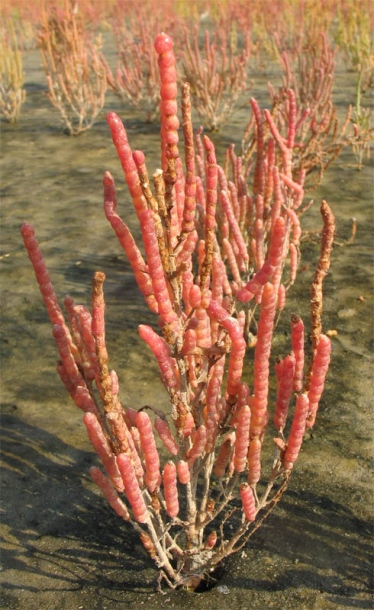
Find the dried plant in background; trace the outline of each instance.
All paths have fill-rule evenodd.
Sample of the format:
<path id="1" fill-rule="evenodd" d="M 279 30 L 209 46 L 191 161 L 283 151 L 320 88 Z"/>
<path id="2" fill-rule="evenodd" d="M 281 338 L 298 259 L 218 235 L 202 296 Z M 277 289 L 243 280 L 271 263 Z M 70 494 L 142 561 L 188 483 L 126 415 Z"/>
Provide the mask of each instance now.
<path id="1" fill-rule="evenodd" d="M 185 28 L 184 49 L 181 55 L 181 80 L 190 83 L 192 103 L 207 130 L 215 131 L 222 127 L 232 114 L 241 94 L 248 89 L 247 74 L 247 68 L 251 55 L 250 33 L 231 32 L 224 28 L 216 29 L 212 35 L 206 29 L 203 46 L 200 45 L 198 27 L 194 27 L 192 37 L 189 30 Z"/>
<path id="2" fill-rule="evenodd" d="M 85 28 L 83 20 L 75 7 L 71 8 L 66 4 L 63 10 L 57 7 L 49 7 L 49 13 L 43 11 L 40 28 L 37 39 L 48 84 L 48 96 L 52 104 L 59 110 L 64 124 L 69 135 L 77 135 L 92 126 L 104 105 L 107 86 L 105 65 L 100 54 L 101 41 L 99 37 L 94 41 Z"/>
<path id="3" fill-rule="evenodd" d="M 146 122 L 152 122 L 158 115 L 160 85 L 156 59 L 153 52 L 152 45 L 154 34 L 150 32 L 146 28 L 142 28 L 142 35 L 141 40 L 135 36 L 131 28 L 124 27 L 119 34 L 117 30 L 117 41 L 119 60 L 114 75 L 107 63 L 106 64 L 108 86 L 121 100 L 145 114 Z"/>
<path id="4" fill-rule="evenodd" d="M 116 113 L 110 113 L 107 118 L 141 230 L 142 245 L 137 244 L 118 211 L 116 190 L 112 174 L 104 172 L 104 211 L 131 264 L 138 286 L 157 321 L 154 328 L 140 323 L 139 334 L 156 358 L 169 403 L 163 412 L 146 403 L 137 410 L 121 405 L 117 373 L 110 369 L 105 337 L 104 272 L 94 273 L 91 312 L 68 297 L 64 300 L 70 331 L 58 302 L 33 229 L 27 222 L 20 228 L 51 321 L 59 356 L 57 370 L 72 399 L 85 413 L 83 420 L 105 472 L 93 465 L 91 475 L 117 514 L 136 529 L 145 548 L 158 567 L 161 575 L 172 588 L 183 586 L 195 590 L 203 580 L 212 577 L 215 567 L 231 554 L 240 550 L 281 498 L 302 445 L 305 429 L 314 423 L 330 359 L 330 340 L 321 332 L 322 281 L 327 272 L 334 231 L 334 218 L 326 201 L 321 205 L 324 224 L 320 259 L 313 286 L 312 309 L 313 351 L 305 377 L 304 326 L 300 318 L 292 316 L 289 353 L 276 364 L 277 396 L 270 395 L 272 340 L 275 328 L 275 315 L 283 294 L 279 288 L 292 241 L 299 238 L 299 227 L 293 207 L 302 200 L 302 187 L 291 179 L 289 150 L 277 136 L 264 157 L 264 142 L 259 129 L 254 202 L 241 191 L 238 198 L 223 169 L 217 164 L 214 147 L 207 135 L 194 141 L 188 83 L 182 89 L 182 125 L 184 140 L 184 164 L 179 151 L 175 57 L 171 37 L 160 33 L 155 41 L 161 80 L 161 167 L 149 177 L 143 152 L 131 150 L 125 128 Z M 251 306 L 258 311 L 256 341 L 252 366 L 247 381 L 242 371 L 247 357 L 246 312 Z M 259 268 L 250 279 L 242 277 L 250 260 L 241 226 L 241 216 L 252 212 L 257 230 L 250 243 Z M 272 176 L 272 196 L 268 192 L 265 208 L 262 193 L 267 177 Z M 230 148 L 232 170 L 240 184 L 239 164 Z M 281 146 L 280 171 L 275 164 L 274 146 Z M 260 224 L 268 221 L 265 239 Z M 243 265 L 235 270 L 243 254 Z M 289 139 L 295 127 L 290 125 Z"/>
<path id="5" fill-rule="evenodd" d="M 145 0 L 141 5 L 133 0 L 118 0 L 115 13 L 115 18 L 111 20 L 112 29 L 116 42 L 118 59 L 115 71 L 113 72 L 106 61 L 108 86 L 121 100 L 125 106 L 130 106 L 143 114 L 147 123 L 152 122 L 159 118 L 160 82 L 156 56 L 153 47 L 153 40 L 159 31 L 161 22 L 163 28 L 172 33 L 174 40 L 179 40 L 181 31 L 185 22 L 184 18 L 177 14 L 174 0 L 163 0 L 156 5 L 149 0 Z"/>
<path id="6" fill-rule="evenodd" d="M 3 31 L 0 43 L 0 113 L 12 124 L 18 120 L 20 113 L 20 109 L 26 98 L 26 92 L 23 86 L 24 82 L 24 78 L 22 66 L 22 55 L 19 49 L 18 42 L 13 23 L 11 18 L 3 21 Z"/>

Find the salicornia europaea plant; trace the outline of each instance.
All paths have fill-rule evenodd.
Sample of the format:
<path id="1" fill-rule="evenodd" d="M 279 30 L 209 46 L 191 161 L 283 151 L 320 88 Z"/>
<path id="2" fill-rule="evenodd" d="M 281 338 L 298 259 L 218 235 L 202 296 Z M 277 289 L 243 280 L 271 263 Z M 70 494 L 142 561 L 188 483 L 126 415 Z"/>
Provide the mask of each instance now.
<path id="1" fill-rule="evenodd" d="M 300 228 L 297 212 L 302 200 L 302 185 L 293 181 L 290 163 L 292 149 L 276 135 L 265 139 L 258 122 L 257 157 L 253 197 L 247 194 L 239 160 L 230 149 L 232 181 L 216 161 L 214 145 L 208 137 L 194 139 L 188 83 L 182 87 L 182 128 L 184 140 L 184 163 L 179 146 L 176 70 L 172 39 L 164 33 L 155 38 L 161 85 L 161 166 L 150 179 L 143 152 L 131 150 L 125 128 L 117 115 L 111 112 L 107 118 L 140 226 L 144 255 L 119 213 L 113 176 L 104 172 L 104 212 L 129 260 L 140 290 L 157 321 L 156 329 L 141 323 L 138 332 L 155 356 L 170 407 L 161 412 L 148 403 L 137 410 L 121 405 L 118 377 L 109 367 L 105 338 L 103 272 L 94 273 L 91 312 L 68 297 L 64 300 L 70 330 L 60 307 L 33 230 L 28 223 L 21 230 L 51 322 L 59 356 L 57 370 L 71 397 L 84 412 L 86 430 L 106 472 L 92 466 L 91 475 L 117 514 L 134 527 L 169 586 L 196 589 L 223 559 L 242 548 L 285 492 L 307 428 L 314 423 L 330 359 L 330 341 L 321 328 L 322 282 L 328 270 L 334 232 L 334 219 L 327 202 L 322 202 L 323 227 L 321 253 L 313 285 L 311 313 L 312 352 L 305 375 L 304 325 L 300 317 L 292 316 L 289 352 L 276 366 L 277 396 L 269 401 L 272 341 L 277 311 L 284 306 L 285 290 L 281 289 L 286 261 L 290 259 L 291 273 L 296 274 Z M 256 320 L 256 341 L 252 369 L 246 381 L 243 372 L 247 351 L 248 328 Z M 262 455 L 269 435 L 275 439 L 270 457 Z M 275 147 L 280 149 L 278 168 Z M 253 101 L 254 112 L 259 113 L 258 105 Z"/>
<path id="2" fill-rule="evenodd" d="M 107 80 L 109 88 L 126 104 L 143 112 L 147 122 L 153 122 L 159 115 L 159 99 L 160 81 L 156 58 L 153 47 L 153 40 L 159 30 L 158 23 L 160 16 L 157 12 L 150 14 L 150 9 L 145 5 L 137 8 L 136 13 L 129 17 L 125 12 L 123 17 L 115 20 L 113 24 L 113 32 L 116 40 L 118 59 L 115 72 L 112 71 L 106 61 Z M 167 18 L 164 14 L 162 20 L 164 24 Z M 167 14 L 172 19 L 172 14 Z"/>
<path id="3" fill-rule="evenodd" d="M 37 38 L 48 85 L 48 96 L 52 104 L 59 110 L 63 122 L 69 135 L 77 135 L 92 127 L 104 105 L 107 86 L 105 65 L 100 53 L 101 42 L 99 38 L 95 40 L 86 31 L 83 20 L 75 10 L 66 6 L 64 10 L 56 7 L 48 13 L 43 12 L 40 29 Z"/>
<path id="4" fill-rule="evenodd" d="M 212 37 L 207 29 L 204 38 L 204 43 L 201 49 L 199 43 L 199 29 L 195 27 L 191 38 L 189 30 L 185 29 L 185 49 L 182 54 L 182 79 L 190 83 L 192 103 L 201 118 L 205 127 L 210 130 L 215 131 L 224 125 L 232 114 L 241 94 L 248 89 L 247 78 L 247 67 L 251 56 L 250 41 L 249 33 L 241 33 L 241 42 L 243 48 L 239 48 L 238 36 L 228 32 L 222 28 L 215 31 Z"/>

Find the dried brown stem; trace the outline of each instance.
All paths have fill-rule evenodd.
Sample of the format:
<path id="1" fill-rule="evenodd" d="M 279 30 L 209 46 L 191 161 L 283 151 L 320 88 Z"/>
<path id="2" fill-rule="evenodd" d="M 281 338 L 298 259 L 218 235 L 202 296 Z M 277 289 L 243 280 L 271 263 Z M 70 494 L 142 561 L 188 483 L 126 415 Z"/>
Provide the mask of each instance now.
<path id="1" fill-rule="evenodd" d="M 323 282 L 328 272 L 330 265 L 330 259 L 333 245 L 335 230 L 335 220 L 331 210 L 327 202 L 323 199 L 320 209 L 324 225 L 323 226 L 321 241 L 321 250 L 320 255 L 311 289 L 311 328 L 312 356 L 307 377 L 306 389 L 308 389 L 310 380 L 310 375 L 315 357 L 317 344 L 322 330 L 322 323 L 321 319 L 323 307 L 323 295 L 322 288 Z"/>

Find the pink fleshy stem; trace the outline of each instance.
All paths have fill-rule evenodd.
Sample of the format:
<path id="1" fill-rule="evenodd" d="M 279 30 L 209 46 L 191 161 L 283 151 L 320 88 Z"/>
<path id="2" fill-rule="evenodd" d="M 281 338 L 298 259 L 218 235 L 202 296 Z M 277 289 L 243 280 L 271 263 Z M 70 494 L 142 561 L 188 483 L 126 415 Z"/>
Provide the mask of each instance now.
<path id="1" fill-rule="evenodd" d="M 140 337 L 145 341 L 152 351 L 156 358 L 161 372 L 162 379 L 167 389 L 175 388 L 178 383 L 175 371 L 175 365 L 170 353 L 170 348 L 163 338 L 158 335 L 149 325 L 139 325 L 138 330 Z"/>
<path id="2" fill-rule="evenodd" d="M 225 357 L 223 356 L 216 362 L 213 368 L 210 379 L 209 379 L 206 392 L 206 409 L 208 414 L 213 414 L 214 416 L 218 416 L 217 408 L 218 400 L 220 393 L 224 371 Z"/>
<path id="3" fill-rule="evenodd" d="M 208 536 L 204 545 L 204 549 L 206 550 L 210 550 L 214 548 L 217 542 L 218 536 L 217 532 L 216 531 L 212 531 Z"/>
<path id="4" fill-rule="evenodd" d="M 286 449 L 283 458 L 283 465 L 286 470 L 291 470 L 299 454 L 303 440 L 306 426 L 306 420 L 308 416 L 309 408 L 309 402 L 307 393 L 303 393 L 298 396 L 293 419 L 289 435 Z"/>
<path id="5" fill-rule="evenodd" d="M 179 512 L 179 506 L 177 484 L 177 473 L 175 464 L 170 461 L 165 464 L 163 472 L 163 479 L 164 495 L 166 506 L 166 511 L 169 517 L 173 518 L 177 516 Z"/>
<path id="6" fill-rule="evenodd" d="M 91 444 L 100 458 L 107 473 L 116 488 L 121 491 L 123 490 L 123 484 L 121 476 L 117 466 L 116 458 L 110 447 L 101 425 L 96 415 L 92 413 L 86 413 L 83 418 Z"/>
<path id="7" fill-rule="evenodd" d="M 99 416 L 99 411 L 94 400 L 89 391 L 86 385 L 83 386 L 79 385 L 69 394 L 77 406 L 86 412 L 91 412 L 98 416 Z"/>
<path id="8" fill-rule="evenodd" d="M 295 210 L 300 206 L 303 200 L 304 196 L 304 190 L 300 184 L 285 174 L 280 172 L 279 175 L 281 179 L 286 186 L 293 191 L 294 195 L 292 199 L 292 206 Z"/>
<path id="9" fill-rule="evenodd" d="M 271 265 L 269 261 L 265 261 L 264 265 L 262 267 L 248 283 L 236 294 L 236 298 L 242 302 L 247 302 L 253 298 L 255 294 L 260 294 L 262 290 L 264 285 L 270 280 L 275 270 L 275 266 Z"/>
<path id="10" fill-rule="evenodd" d="M 286 204 L 284 189 L 282 189 L 281 182 L 279 175 L 279 170 L 277 166 L 273 166 L 273 189 L 274 193 L 273 202 L 271 210 L 271 222 L 272 228 L 276 220 L 280 215 L 282 206 Z"/>
<path id="11" fill-rule="evenodd" d="M 272 231 L 267 255 L 267 259 L 271 265 L 276 268 L 280 267 L 283 261 L 283 255 L 284 245 L 287 229 L 287 225 L 285 220 L 283 217 L 279 216 L 274 223 Z"/>
<path id="12" fill-rule="evenodd" d="M 287 93 L 288 97 L 289 113 L 289 118 L 287 140 L 287 148 L 291 150 L 293 149 L 295 140 L 296 130 L 296 98 L 295 93 L 292 89 L 288 89 Z"/>
<path id="13" fill-rule="evenodd" d="M 151 420 L 146 412 L 141 411 L 136 414 L 136 422 L 140 435 L 140 440 L 146 466 L 146 470 L 145 481 L 150 492 L 153 493 L 159 484 L 161 476 L 160 473 L 160 463 L 159 456 L 152 428 Z"/>
<path id="14" fill-rule="evenodd" d="M 129 450 L 124 452 L 129 454 L 132 460 L 133 467 L 140 486 L 142 488 L 144 484 L 144 471 L 141 459 L 142 452 L 140 439 L 140 435 L 138 430 L 135 426 L 131 426 L 128 430 L 127 438 Z M 112 414 L 108 414 L 107 419 L 113 416 Z"/>
<path id="15" fill-rule="evenodd" d="M 124 491 L 133 511 L 134 517 L 139 523 L 144 523 L 148 520 L 149 516 L 148 510 L 138 483 L 131 460 L 130 456 L 124 453 L 118 455 L 117 460 L 118 467 L 122 477 L 124 489 Z"/>
<path id="16" fill-rule="evenodd" d="M 206 428 L 204 424 L 203 424 L 198 427 L 193 443 L 193 444 L 187 455 L 189 468 L 191 469 L 195 461 L 203 454 L 206 443 L 207 437 L 207 433 Z"/>
<path id="17" fill-rule="evenodd" d="M 108 354 L 106 346 L 105 333 L 105 305 L 103 288 L 103 284 L 105 280 L 105 273 L 98 271 L 94 273 L 92 285 L 92 333 L 95 340 L 96 350 L 96 355 L 99 371 L 99 382 L 98 387 L 101 398 L 104 404 L 104 409 L 106 413 L 120 409 L 118 398 L 112 391 L 112 381 L 108 365 Z"/>
<path id="18" fill-rule="evenodd" d="M 204 130 L 201 125 L 196 131 L 195 136 L 195 140 L 197 153 L 195 157 L 198 168 L 198 174 L 201 180 L 201 181 L 205 183 L 206 179 L 205 169 L 203 161 L 204 157 L 204 148 L 202 140 L 202 135 Z"/>
<path id="19" fill-rule="evenodd" d="M 239 252 L 240 257 L 244 263 L 248 264 L 249 258 L 247 247 L 244 241 L 243 236 L 241 231 L 237 220 L 234 214 L 233 209 L 226 191 L 220 191 L 220 202 L 223 209 L 227 217 L 229 223 L 233 238 L 237 245 Z"/>
<path id="20" fill-rule="evenodd" d="M 273 139 L 269 139 L 267 144 L 266 157 L 267 164 L 266 173 L 265 187 L 264 198 L 264 206 L 270 206 L 273 195 L 274 189 L 274 179 L 275 155 L 275 143 Z"/>
<path id="21" fill-rule="evenodd" d="M 74 310 L 79 319 L 80 330 L 82 338 L 87 354 L 88 358 L 90 359 L 91 365 L 95 375 L 97 367 L 96 356 L 95 341 L 92 332 L 92 317 L 90 312 L 84 306 L 80 305 L 75 305 Z"/>
<path id="22" fill-rule="evenodd" d="M 218 181 L 218 173 L 214 145 L 208 137 L 204 136 L 203 140 L 206 153 L 206 196 L 205 219 L 205 256 L 201 271 L 200 284 L 202 291 L 205 290 L 210 278 L 214 247 L 216 222 L 217 185 Z"/>
<path id="23" fill-rule="evenodd" d="M 84 376 L 87 373 L 93 380 L 92 372 L 89 361 L 82 338 L 80 327 L 79 318 L 74 309 L 74 300 L 69 296 L 64 297 L 64 305 L 67 313 L 72 339 L 77 349 L 76 357 L 76 361 L 84 371 Z"/>
<path id="24" fill-rule="evenodd" d="M 96 353 L 95 342 L 91 328 L 92 318 L 90 313 L 83 305 L 75 305 L 71 297 L 64 298 L 64 304 L 68 314 L 70 327 L 72 332 L 73 338 L 79 352 L 81 360 L 80 365 L 83 369 L 83 375 L 86 380 L 91 381 L 98 377 L 98 368 L 96 360 Z"/>
<path id="25" fill-rule="evenodd" d="M 201 291 L 200 287 L 196 284 L 192 284 L 189 293 L 189 302 L 192 308 L 194 309 L 198 309 L 201 305 L 201 297 L 202 299 Z"/>
<path id="26" fill-rule="evenodd" d="M 233 432 L 228 434 L 222 444 L 219 451 L 215 464 L 214 473 L 219 477 L 224 477 L 226 472 L 227 466 L 229 462 L 235 440 L 235 433 Z"/>
<path id="27" fill-rule="evenodd" d="M 114 145 L 115 145 L 125 176 L 127 184 L 133 203 L 135 210 L 138 215 L 143 210 L 147 208 L 146 201 L 143 194 L 137 170 L 135 163 L 133 159 L 131 147 L 129 145 L 125 128 L 122 122 L 116 113 L 110 112 L 106 118 L 110 128 Z"/>
<path id="28" fill-rule="evenodd" d="M 294 283 L 296 279 L 298 264 L 298 250 L 294 243 L 290 243 L 289 247 L 290 259 L 290 284 Z"/>
<path id="29" fill-rule="evenodd" d="M 66 374 L 75 388 L 79 386 L 85 387 L 86 384 L 78 368 L 74 357 L 71 350 L 71 342 L 70 335 L 66 326 L 65 325 L 53 324 L 53 334 L 58 351 Z"/>
<path id="30" fill-rule="evenodd" d="M 295 369 L 293 387 L 294 392 L 301 392 L 303 385 L 304 363 L 305 356 L 304 353 L 304 324 L 302 319 L 295 315 L 292 315 L 291 320 L 291 340 L 292 350 L 295 356 Z"/>
<path id="31" fill-rule="evenodd" d="M 257 341 L 255 350 L 254 365 L 254 396 L 251 423 L 251 436 L 260 435 L 267 421 L 267 408 L 269 381 L 269 363 L 276 305 L 276 297 L 273 285 L 268 282 L 264 287 L 262 295 L 260 318 L 258 324 Z"/>
<path id="32" fill-rule="evenodd" d="M 241 277 L 237 262 L 234 251 L 231 244 L 227 238 L 222 239 L 222 247 L 223 253 L 226 257 L 229 269 L 230 269 L 233 279 L 238 285 L 241 285 Z"/>
<path id="33" fill-rule="evenodd" d="M 238 394 L 237 407 L 239 410 L 242 406 L 250 404 L 249 403 L 250 393 L 250 389 L 248 385 L 244 382 L 241 382 Z M 234 424 L 236 421 L 236 417 L 234 417 Z"/>
<path id="34" fill-rule="evenodd" d="M 222 298 L 223 296 L 225 279 L 227 279 L 223 262 L 219 254 L 216 252 L 213 256 L 212 265 L 212 282 L 211 286 L 212 294 L 212 298 L 220 303 L 222 302 Z"/>
<path id="35" fill-rule="evenodd" d="M 183 344 L 180 353 L 182 356 L 187 355 L 195 351 L 197 344 L 197 337 L 196 330 L 191 328 L 185 331 L 184 334 Z"/>
<path id="36" fill-rule="evenodd" d="M 196 343 L 199 348 L 210 348 L 212 344 L 211 338 L 210 325 L 210 320 L 204 307 L 198 307 L 195 312 L 195 317 L 198 321 L 198 324 L 196 328 Z"/>
<path id="37" fill-rule="evenodd" d="M 115 232 L 120 243 L 127 256 L 139 287 L 149 307 L 154 313 L 158 313 L 158 305 L 154 295 L 152 283 L 149 276 L 147 267 L 141 254 L 129 229 L 116 212 L 116 195 L 114 181 L 110 173 L 106 171 L 103 178 L 104 192 L 104 207 L 106 216 Z"/>
<path id="38" fill-rule="evenodd" d="M 162 168 L 164 172 L 165 188 L 165 200 L 167 208 L 170 209 L 173 205 L 173 195 L 172 191 L 177 179 L 176 166 L 175 159 L 179 157 L 178 144 L 179 139 L 178 135 L 179 121 L 177 115 L 177 77 L 173 47 L 173 42 L 169 35 L 162 32 L 155 37 L 154 47 L 158 56 L 158 64 L 161 84 L 160 95 L 161 99 L 160 104 L 161 136 Z"/>
<path id="39" fill-rule="evenodd" d="M 245 470 L 247 463 L 247 457 L 249 442 L 249 436 L 251 412 L 249 405 L 243 405 L 239 410 L 237 417 L 236 438 L 235 446 L 234 465 L 235 471 L 239 473 Z"/>
<path id="40" fill-rule="evenodd" d="M 198 234 L 196 230 L 194 230 L 188 233 L 186 238 L 183 242 L 183 246 L 181 250 L 177 253 L 177 262 L 186 264 L 187 266 L 191 266 L 191 257 L 196 248 L 196 244 L 198 240 Z"/>
<path id="41" fill-rule="evenodd" d="M 187 233 L 192 231 L 195 227 L 196 195 L 195 149 L 194 146 L 194 137 L 192 123 L 192 113 L 190 95 L 190 84 L 185 82 L 182 86 L 182 123 L 184 138 L 185 162 L 186 167 L 185 188 L 185 200 L 183 212 L 182 233 Z"/>
<path id="42" fill-rule="evenodd" d="M 255 198 L 256 217 L 256 221 L 263 221 L 264 211 L 264 199 L 262 195 L 261 194 L 257 194 Z"/>
<path id="43" fill-rule="evenodd" d="M 75 387 L 66 371 L 62 362 L 58 361 L 56 365 L 56 369 L 64 386 L 69 394 L 70 396 L 74 392 L 76 388 Z M 92 409 L 86 408 L 82 407 L 84 406 L 77 405 L 85 411 L 88 411 Z"/>
<path id="44" fill-rule="evenodd" d="M 52 324 L 65 325 L 65 320 L 62 311 L 60 307 L 50 279 L 49 273 L 44 261 L 42 255 L 33 227 L 29 223 L 24 223 L 20 229 L 28 255 L 33 266 L 35 275 L 38 282 L 40 291 Z"/>
<path id="45" fill-rule="evenodd" d="M 266 120 L 270 128 L 270 130 L 279 147 L 281 151 L 283 160 L 284 172 L 289 178 L 292 178 L 291 159 L 292 161 L 292 150 L 288 148 L 286 140 L 281 136 L 272 116 L 270 112 L 265 108 L 264 115 Z"/>
<path id="46" fill-rule="evenodd" d="M 178 476 L 180 483 L 184 484 L 188 484 L 190 481 L 191 476 L 190 473 L 189 467 L 187 462 L 183 460 L 179 460 L 177 464 L 177 468 Z"/>
<path id="47" fill-rule="evenodd" d="M 119 390 L 119 381 L 118 376 L 115 370 L 111 370 L 110 373 L 111 383 L 111 387 L 113 396 L 118 396 Z"/>
<path id="48" fill-rule="evenodd" d="M 290 400 L 292 395 L 295 369 L 296 363 L 294 354 L 288 354 L 285 358 L 276 365 L 277 379 L 278 380 L 277 391 L 274 420 L 274 424 L 277 430 L 283 431 L 285 426 L 287 417 Z"/>
<path id="49" fill-rule="evenodd" d="M 242 483 L 240 486 L 240 494 L 242 502 L 243 510 L 246 520 L 251 522 L 255 520 L 256 516 L 256 510 L 255 499 L 253 491 L 251 487 L 246 483 Z"/>
<path id="50" fill-rule="evenodd" d="M 207 413 L 204 418 L 204 424 L 206 428 L 207 433 L 206 438 L 207 438 L 205 448 L 204 450 L 206 454 L 210 454 L 214 451 L 215 447 L 216 440 L 219 429 L 217 424 L 218 416 L 212 413 Z"/>
<path id="51" fill-rule="evenodd" d="M 125 421 L 124 413 L 119 411 L 112 411 L 106 414 L 106 419 L 113 438 L 115 438 L 117 452 L 125 452 L 130 454 L 133 459 L 135 466 L 135 462 L 139 462 L 137 453 L 134 447 L 131 436 Z M 140 476 L 144 475 L 140 468 Z"/>
<path id="52" fill-rule="evenodd" d="M 151 278 L 154 294 L 157 301 L 159 314 L 163 323 L 171 326 L 174 331 L 179 325 L 179 319 L 177 313 L 173 310 L 173 306 L 171 300 L 160 255 L 155 227 L 153 219 L 154 214 L 152 210 L 146 209 L 140 215 L 140 221 L 144 246 L 146 254 L 150 278 Z"/>
<path id="53" fill-rule="evenodd" d="M 261 455 L 262 443 L 258 437 L 254 437 L 250 442 L 248 453 L 248 483 L 252 486 L 257 484 L 260 479 L 261 473 Z"/>
<path id="54" fill-rule="evenodd" d="M 93 466 L 90 470 L 90 474 L 92 479 L 101 490 L 106 498 L 108 502 L 115 512 L 126 521 L 130 521 L 130 515 L 125 504 L 121 500 L 116 490 L 113 486 L 111 482 L 102 472 L 99 468 Z"/>
<path id="55" fill-rule="evenodd" d="M 257 155 L 253 189 L 255 195 L 264 194 L 264 166 L 263 162 L 264 150 L 264 137 L 263 120 L 260 108 L 255 98 L 251 98 L 250 101 L 256 124 L 256 133 Z"/>
<path id="56" fill-rule="evenodd" d="M 57 364 L 56 368 L 61 380 L 69 394 L 77 406 L 85 412 L 90 412 L 94 413 L 99 417 L 99 412 L 95 402 L 88 389 L 86 385 L 81 385 L 75 386 L 68 375 L 62 362 L 60 360 Z"/>
<path id="57" fill-rule="evenodd" d="M 230 353 L 228 371 L 226 388 L 229 395 L 233 397 L 238 393 L 242 376 L 243 364 L 246 348 L 246 343 L 243 334 L 243 330 L 236 319 L 235 319 L 218 303 L 212 300 L 207 307 L 207 311 L 208 315 L 219 323 L 228 333 L 232 342 L 232 345 Z"/>
<path id="58" fill-rule="evenodd" d="M 281 283 L 278 288 L 277 297 L 277 307 L 280 312 L 284 309 L 286 301 L 286 289 L 285 284 Z"/>
<path id="59" fill-rule="evenodd" d="M 260 269 L 264 263 L 264 237 L 265 233 L 264 228 L 264 224 L 262 218 L 257 218 L 254 225 L 253 232 L 253 237 L 251 241 L 251 248 L 253 251 L 254 264 L 256 269 Z M 256 198 L 256 204 L 260 198 L 258 195 Z"/>
<path id="60" fill-rule="evenodd" d="M 321 334 L 317 344 L 315 357 L 311 372 L 308 395 L 309 401 L 309 411 L 306 424 L 307 428 L 311 428 L 314 424 L 320 400 L 324 387 L 326 375 L 329 367 L 331 350 L 331 340 L 325 335 Z"/>
<path id="61" fill-rule="evenodd" d="M 240 208 L 237 185 L 235 184 L 231 181 L 229 181 L 228 186 L 230 194 L 230 198 L 233 214 L 234 212 L 234 216 L 239 226 L 240 224 Z M 224 189 L 220 189 L 223 190 L 228 190 Z M 248 258 L 248 254 L 247 252 L 247 256 Z"/>
<path id="62" fill-rule="evenodd" d="M 165 447 L 169 450 L 172 455 L 177 455 L 179 452 L 179 446 L 172 434 L 167 422 L 160 417 L 156 417 L 154 422 L 154 426 L 159 436 Z"/>

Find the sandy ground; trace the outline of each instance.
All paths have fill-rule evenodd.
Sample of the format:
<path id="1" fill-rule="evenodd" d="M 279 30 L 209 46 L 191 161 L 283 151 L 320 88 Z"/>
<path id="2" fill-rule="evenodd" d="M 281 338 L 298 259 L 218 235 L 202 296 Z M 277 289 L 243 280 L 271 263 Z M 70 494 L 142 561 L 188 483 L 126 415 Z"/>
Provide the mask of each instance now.
<path id="1" fill-rule="evenodd" d="M 2 125 L 1 181 L 2 185 L 1 283 L 2 295 L 1 333 L 2 465 L 1 491 L 2 583 L 1 608 L 37 610 L 102 610 L 175 608 L 210 609 L 229 607 L 235 610 L 262 609 L 348 610 L 372 608 L 372 537 L 373 499 L 372 491 L 373 425 L 373 163 L 368 161 L 361 172 L 351 165 L 354 159 L 347 151 L 326 175 L 320 188 L 312 195 L 317 203 L 308 220 L 311 229 L 319 226 L 318 201 L 324 196 L 334 209 L 340 242 L 350 237 L 350 217 L 357 218 L 358 232 L 354 245 L 334 248 L 331 274 L 326 281 L 324 329 L 335 329 L 332 364 L 315 431 L 308 435 L 288 492 L 242 554 L 229 560 L 218 586 L 203 594 L 167 590 L 165 595 L 155 594 L 156 572 L 133 532 L 117 519 L 90 481 L 88 469 L 96 460 L 86 438 L 79 412 L 66 396 L 55 371 L 56 356 L 51 332 L 19 233 L 21 222 L 30 221 L 35 227 L 59 297 L 71 292 L 78 302 L 89 303 L 92 272 L 100 268 L 107 273 L 107 329 L 111 363 L 120 375 L 123 404 L 139 407 L 151 396 L 156 407 L 164 404 L 156 368 L 137 336 L 137 324 L 152 320 L 137 291 L 128 266 L 103 216 L 101 178 L 106 168 L 117 178 L 123 203 L 128 198 L 103 114 L 92 130 L 75 139 L 65 136 L 57 123 L 57 115 L 43 95 L 44 82 L 38 55 L 34 50 L 25 55 L 27 99 L 18 126 Z M 158 166 L 158 129 L 145 127 L 135 114 L 122 113 L 134 147 L 147 151 L 151 167 Z M 300 277 L 298 287 L 290 294 L 284 325 L 286 334 L 289 312 L 306 315 L 312 266 Z M 221 153 L 236 134 L 245 119 L 242 112 L 215 140 Z M 311 241 L 304 244 L 304 263 L 315 261 L 319 246 Z M 338 90 L 341 101 L 348 104 L 353 89 L 345 86 Z M 109 95 L 106 109 L 119 110 L 118 101 Z"/>

